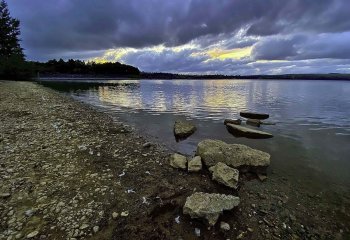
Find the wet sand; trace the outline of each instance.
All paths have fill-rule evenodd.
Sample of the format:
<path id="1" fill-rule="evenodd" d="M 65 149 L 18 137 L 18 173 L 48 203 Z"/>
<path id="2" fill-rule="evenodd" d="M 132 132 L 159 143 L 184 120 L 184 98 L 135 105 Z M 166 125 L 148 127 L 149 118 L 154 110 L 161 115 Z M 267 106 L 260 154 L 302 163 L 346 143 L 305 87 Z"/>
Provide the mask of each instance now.
<path id="1" fill-rule="evenodd" d="M 0 87 L 0 239 L 21 239 L 29 237 L 33 239 L 349 239 L 350 217 L 350 199 L 334 192 L 326 191 L 310 194 L 301 181 L 297 185 L 278 173 L 269 173 L 267 181 L 261 182 L 252 175 L 241 175 L 239 191 L 234 191 L 211 181 L 209 172 L 205 169 L 199 173 L 189 173 L 171 168 L 168 162 L 170 151 L 156 144 L 151 144 L 150 148 L 142 146 L 149 140 L 123 123 L 57 92 L 30 82 L 10 82 L 2 81 Z M 240 207 L 226 213 L 218 220 L 230 223 L 231 231 L 221 231 L 219 224 L 209 230 L 206 221 L 192 219 L 181 213 L 186 197 L 197 191 L 238 195 L 241 199 Z M 200 236 L 195 236 L 195 228 L 200 229 Z M 174 220 L 179 216 L 180 223 Z"/>

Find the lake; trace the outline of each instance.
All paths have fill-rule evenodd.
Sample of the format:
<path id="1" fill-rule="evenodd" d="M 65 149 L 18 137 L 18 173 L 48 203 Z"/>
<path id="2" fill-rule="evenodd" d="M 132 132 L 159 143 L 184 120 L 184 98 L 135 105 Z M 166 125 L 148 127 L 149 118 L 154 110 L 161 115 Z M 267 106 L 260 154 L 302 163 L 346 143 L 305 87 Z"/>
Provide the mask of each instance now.
<path id="1" fill-rule="evenodd" d="M 271 165 L 268 172 L 274 172 L 307 186 L 310 190 L 328 188 L 337 189 L 350 193 L 350 82 L 344 81 L 266 80 L 74 80 L 54 81 L 41 81 L 41 84 L 65 93 L 80 101 L 87 103 L 133 127 L 142 134 L 150 136 L 153 140 L 164 145 L 171 150 L 193 156 L 199 141 L 209 138 L 222 140 L 228 143 L 240 143 L 271 153 Z M 263 125 L 258 129 L 274 134 L 272 139 L 257 139 L 237 138 L 228 133 L 223 123 L 225 118 L 239 118 L 239 111 L 251 111 L 271 114 L 269 120 L 277 125 Z M 176 142 L 173 133 L 173 127 L 175 119 L 187 119 L 194 122 L 198 130 L 191 136 L 184 141 Z"/>

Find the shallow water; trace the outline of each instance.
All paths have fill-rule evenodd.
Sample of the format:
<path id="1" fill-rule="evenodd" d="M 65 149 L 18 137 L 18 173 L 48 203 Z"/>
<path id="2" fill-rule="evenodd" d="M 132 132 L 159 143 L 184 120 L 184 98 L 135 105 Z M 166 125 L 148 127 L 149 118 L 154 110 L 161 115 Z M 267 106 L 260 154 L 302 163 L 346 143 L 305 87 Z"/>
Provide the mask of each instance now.
<path id="1" fill-rule="evenodd" d="M 272 162 L 269 171 L 273 171 L 300 182 L 312 189 L 317 188 L 341 188 L 348 192 L 350 185 L 350 82 L 342 81 L 269 80 L 112 80 L 73 80 L 71 81 L 41 81 L 42 84 L 66 93 L 74 98 L 89 104 L 128 123 L 143 133 L 152 136 L 172 150 L 190 155 L 194 153 L 198 142 L 207 138 L 219 139 L 229 143 L 241 143 L 270 153 Z M 260 130 L 272 133 L 275 138 L 258 140 L 242 138 L 237 138 L 228 133 L 223 123 L 224 118 L 239 118 L 239 111 L 253 111 L 271 114 L 268 121 L 277 124 L 260 126 Z M 173 125 L 175 120 L 183 118 L 193 121 L 198 129 L 196 133 L 185 140 L 177 143 L 173 135 Z"/>

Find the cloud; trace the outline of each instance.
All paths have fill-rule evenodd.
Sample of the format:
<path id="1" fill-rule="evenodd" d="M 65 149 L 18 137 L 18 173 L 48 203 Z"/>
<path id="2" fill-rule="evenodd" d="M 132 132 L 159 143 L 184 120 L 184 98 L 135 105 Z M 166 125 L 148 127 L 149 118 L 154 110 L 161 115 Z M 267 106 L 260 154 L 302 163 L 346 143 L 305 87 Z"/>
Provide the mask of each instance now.
<path id="1" fill-rule="evenodd" d="M 346 60 L 350 58 L 349 42 L 350 38 L 350 19 L 348 15 L 350 0 L 290 0 L 286 1 L 274 0 L 222 0 L 218 1 L 206 0 L 179 0 L 175 1 L 153 0 L 106 0 L 102 1 L 88 0 L 50 0 L 8 1 L 11 13 L 21 20 L 22 44 L 29 59 L 38 60 L 45 60 L 53 58 L 71 58 L 109 60 L 119 60 L 136 66 L 145 71 L 152 71 L 234 73 L 273 72 L 280 68 L 286 71 L 315 71 L 317 62 L 323 70 L 325 60 L 308 62 L 305 67 L 298 64 L 304 60 L 330 59 L 329 63 L 333 65 L 324 69 L 345 71 L 348 67 L 339 68 L 339 63 L 332 60 L 342 59 Z M 289 60 L 285 67 L 272 60 Z M 258 60 L 270 60 L 272 64 L 262 63 Z M 250 49 L 244 53 L 238 54 L 239 49 Z"/>
<path id="2" fill-rule="evenodd" d="M 285 36 L 280 36 L 267 37 L 255 44 L 252 51 L 252 57 L 257 60 L 294 60 L 317 59 L 327 58 L 338 59 L 350 59 L 350 32 L 344 32 L 342 33 L 330 33 L 301 35 Z"/>

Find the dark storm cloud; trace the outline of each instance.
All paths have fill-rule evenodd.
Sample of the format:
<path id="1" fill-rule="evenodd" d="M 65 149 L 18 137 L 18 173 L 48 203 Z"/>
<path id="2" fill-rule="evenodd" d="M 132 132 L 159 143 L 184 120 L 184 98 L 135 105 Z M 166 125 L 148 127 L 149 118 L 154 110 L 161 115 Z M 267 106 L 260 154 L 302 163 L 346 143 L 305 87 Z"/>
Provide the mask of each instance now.
<path id="1" fill-rule="evenodd" d="M 350 59 L 350 32 L 345 32 L 341 33 L 327 33 L 311 35 L 297 35 L 289 37 L 283 36 L 268 37 L 255 44 L 252 53 L 253 58 L 257 60 L 297 60 L 329 58 L 338 59 Z"/>
<path id="2" fill-rule="evenodd" d="M 238 41 L 230 41 L 230 35 L 236 33 L 241 29 L 246 29 L 248 35 L 257 36 L 280 35 L 297 33 L 338 33 L 350 31 L 350 20 L 348 13 L 350 6 L 350 0 L 291 0 L 287 1 L 273 0 L 223 0 L 219 1 L 205 0 L 179 0 L 175 1 L 153 0 L 144 1 L 136 0 L 106 0 L 102 1 L 90 0 L 45 0 L 17 1 L 8 0 L 13 15 L 19 18 L 21 22 L 23 45 L 27 50 L 27 55 L 31 58 L 42 58 L 86 51 L 95 51 L 118 47 L 133 47 L 138 48 L 161 44 L 168 46 L 174 46 L 202 39 L 202 45 L 205 46 L 205 40 L 214 39 L 218 36 L 227 37 L 227 47 L 239 46 Z M 254 43 L 253 38 L 240 43 L 243 46 Z M 296 49 L 291 48 L 287 55 L 295 54 Z M 278 57 L 283 56 L 281 52 L 273 53 Z M 281 47 L 286 48 L 289 42 L 284 42 Z"/>

